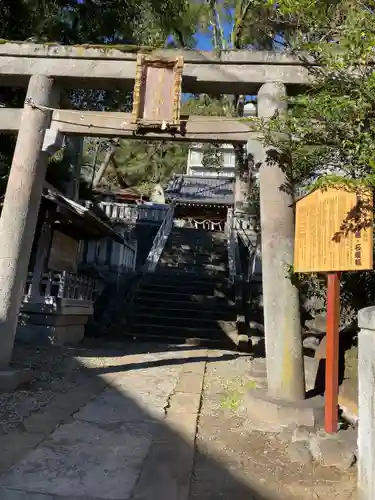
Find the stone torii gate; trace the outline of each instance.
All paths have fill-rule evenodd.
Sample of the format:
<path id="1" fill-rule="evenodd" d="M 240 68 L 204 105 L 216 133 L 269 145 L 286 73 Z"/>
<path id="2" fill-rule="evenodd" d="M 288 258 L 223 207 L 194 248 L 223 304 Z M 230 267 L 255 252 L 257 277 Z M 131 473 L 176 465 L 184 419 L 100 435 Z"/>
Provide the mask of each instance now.
<path id="1" fill-rule="evenodd" d="M 60 90 L 70 88 L 133 89 L 136 72 L 136 53 L 121 49 L 102 47 L 73 47 L 16 43 L 0 44 L 0 86 L 28 87 L 24 109 L 0 109 L 0 132 L 18 133 L 17 141 L 0 221 L 0 359 L 0 375 L 9 372 L 17 321 L 32 244 L 50 148 L 56 147 L 64 134 L 71 135 L 181 140 L 198 142 L 247 143 L 249 152 L 261 163 L 260 176 L 263 283 L 268 389 L 270 395 L 292 401 L 302 400 L 305 396 L 299 304 L 297 291 L 285 274 L 285 264 L 292 264 L 294 228 L 293 212 L 290 208 L 293 199 L 279 187 L 285 182 L 285 176 L 281 169 L 266 164 L 264 149 L 250 123 L 217 117 L 188 117 L 183 124 L 184 133 L 149 131 L 140 135 L 126 113 L 104 113 L 69 110 L 59 110 Z M 310 75 L 295 57 L 265 52 L 225 51 L 218 55 L 211 52 L 159 50 L 151 52 L 153 56 L 172 59 L 182 55 L 184 62 L 182 81 L 182 92 L 221 94 L 258 94 L 258 117 L 268 118 L 284 108 L 287 89 L 293 92 L 310 83 Z"/>

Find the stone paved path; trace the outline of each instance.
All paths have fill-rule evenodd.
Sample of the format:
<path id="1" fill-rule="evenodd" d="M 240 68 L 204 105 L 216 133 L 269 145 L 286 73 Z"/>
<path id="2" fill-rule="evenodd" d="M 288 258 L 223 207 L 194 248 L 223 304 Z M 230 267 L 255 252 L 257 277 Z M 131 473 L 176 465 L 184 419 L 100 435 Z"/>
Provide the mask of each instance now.
<path id="1" fill-rule="evenodd" d="M 246 375 L 252 363 L 249 356 L 219 351 L 207 351 L 195 348 L 135 345 L 111 349 L 52 349 L 16 352 L 16 364 L 24 365 L 27 359 L 38 369 L 35 381 L 29 389 L 0 397 L 0 500 L 220 500 L 278 500 L 355 499 L 355 473 L 344 473 L 310 464 L 303 468 L 287 460 L 285 446 L 277 435 L 255 432 L 248 428 L 242 405 L 243 394 L 248 386 Z"/>
<path id="2" fill-rule="evenodd" d="M 5 472 L 0 478 L 0 500 L 131 500 L 149 500 L 157 498 L 164 500 L 187 500 L 194 455 L 194 442 L 205 367 L 206 351 L 176 349 L 168 351 L 101 357 L 96 352 L 74 356 L 71 360 L 79 365 L 79 379 L 77 384 L 57 397 L 43 410 L 32 413 L 22 420 L 21 428 L 0 437 L 0 446 L 4 454 L 1 467 Z"/>

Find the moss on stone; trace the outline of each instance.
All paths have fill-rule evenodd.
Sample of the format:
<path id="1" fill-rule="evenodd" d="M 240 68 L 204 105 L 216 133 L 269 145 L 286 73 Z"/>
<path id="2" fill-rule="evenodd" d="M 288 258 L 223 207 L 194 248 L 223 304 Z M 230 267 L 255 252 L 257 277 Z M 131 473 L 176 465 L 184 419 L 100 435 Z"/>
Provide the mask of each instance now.
<path id="1" fill-rule="evenodd" d="M 345 378 L 349 379 L 357 383 L 358 377 L 358 346 L 353 346 L 353 347 L 345 352 Z"/>
<path id="2" fill-rule="evenodd" d="M 21 41 L 19 40 L 14 40 L 0 39 L 0 44 L 12 44 L 25 45 L 23 44 L 30 45 L 36 45 L 55 46 L 59 46 L 61 45 L 56 42 L 30 42 L 26 40 Z"/>
<path id="3" fill-rule="evenodd" d="M 97 44 L 89 45 L 91 44 L 85 44 L 79 45 L 72 46 L 76 48 L 81 47 L 85 49 L 91 49 L 102 50 L 105 52 L 112 50 L 116 50 L 127 53 L 132 53 L 145 52 L 149 53 L 159 49 L 154 47 L 146 46 L 125 45 Z"/>
<path id="4" fill-rule="evenodd" d="M 24 44 L 31 43 L 26 41 L 10 40 L 4 39 L 0 39 L 0 43 L 3 44 Z"/>
<path id="5" fill-rule="evenodd" d="M 78 48 L 87 49 L 103 50 L 105 52 L 112 50 L 118 50 L 122 52 L 129 53 L 137 53 L 139 52 L 150 53 L 160 48 L 148 46 L 144 46 L 113 44 L 89 44 L 63 45 L 57 42 L 33 42 L 13 40 L 0 39 L 0 44 L 19 44 L 42 45 L 48 47 L 64 47 L 78 49 Z"/>

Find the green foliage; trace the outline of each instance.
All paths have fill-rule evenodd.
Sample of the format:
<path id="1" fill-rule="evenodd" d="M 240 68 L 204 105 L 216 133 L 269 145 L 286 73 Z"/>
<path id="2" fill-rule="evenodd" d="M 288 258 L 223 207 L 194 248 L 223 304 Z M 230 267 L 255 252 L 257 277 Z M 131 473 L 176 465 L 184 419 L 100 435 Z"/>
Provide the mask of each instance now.
<path id="1" fill-rule="evenodd" d="M 274 16 L 274 10 L 273 6 L 262 0 L 227 0 L 226 5 L 227 19 L 234 26 L 231 35 L 231 46 L 236 49 L 250 48 L 272 50 L 275 46 L 275 36 L 282 31 L 278 18 Z"/>
<path id="2" fill-rule="evenodd" d="M 275 2 L 260 0 L 208 0 L 203 22 L 200 28 L 207 33 L 211 33 L 214 47 L 219 50 L 231 48 L 236 49 L 253 49 L 268 50 L 279 49 L 288 42 L 295 30 L 295 24 L 288 13 L 275 8 Z M 225 38 L 223 28 L 224 24 L 232 26 L 231 33 Z"/>
<path id="3" fill-rule="evenodd" d="M 201 94 L 199 95 L 192 95 L 186 100 L 182 102 L 182 107 L 181 114 L 184 115 L 218 116 L 236 116 L 236 112 L 233 103 L 233 98 L 230 96 L 211 96 L 207 94 Z"/>
<path id="4" fill-rule="evenodd" d="M 7 40 L 24 40 L 32 42 L 71 44 L 93 44 L 108 47 L 118 44 L 149 45 L 153 47 L 162 47 L 166 45 L 168 36 L 172 35 L 176 41 L 176 45 L 191 45 L 200 14 L 199 3 L 192 2 L 192 6 L 187 0 L 143 0 L 139 1 L 111 0 L 47 0 L 0 0 L 0 38 Z M 114 92 L 86 90 L 75 90 L 68 93 L 73 105 L 80 109 L 128 111 L 131 107 L 131 94 L 120 90 Z M 5 136 L 0 138 L 0 193 L 4 191 L 10 166 L 15 140 Z M 0 88 L 0 104 L 11 106 L 22 107 L 24 98 L 24 90 Z M 61 184 L 65 182 L 65 175 L 62 164 L 58 170 L 54 162 L 55 172 L 50 179 Z"/>
<path id="5" fill-rule="evenodd" d="M 307 67 L 313 78 L 310 90 L 289 99 L 290 106 L 287 114 L 279 117 L 263 125 L 267 144 L 273 146 L 278 152 L 277 158 L 289 175 L 290 182 L 295 185 L 324 174 L 330 176 L 330 180 L 361 181 L 368 185 L 375 185 L 375 151 L 373 147 L 375 136 L 374 114 L 375 106 L 375 76 L 373 70 L 373 48 L 375 44 L 375 18 L 372 12 L 363 4 L 356 2 L 352 3 L 345 1 L 330 2 L 299 0 L 282 0 L 277 7 L 284 15 L 288 14 L 301 23 L 295 33 L 294 48 L 307 54 L 303 61 L 309 61 Z M 328 27 L 326 18 L 330 14 Z M 319 37 L 319 42 L 311 42 Z"/>
<path id="6" fill-rule="evenodd" d="M 155 184 L 160 184 L 165 185 L 166 183 L 174 173 L 183 173 L 186 167 L 188 145 L 182 144 L 156 141 L 154 142 L 148 141 L 120 140 L 120 144 L 115 154 L 114 161 L 116 168 L 111 168 L 106 176 L 105 181 L 108 185 L 132 186 L 136 187 L 145 194 L 149 194 Z"/>
<path id="7" fill-rule="evenodd" d="M 172 142 L 121 140 L 114 158 L 114 164 L 106 173 L 103 183 L 109 186 L 134 186 L 144 193 L 149 194 L 155 184 L 165 185 L 172 175 L 186 172 L 188 149 L 188 144 Z M 224 96 L 216 98 L 205 95 L 196 96 L 192 95 L 182 103 L 182 115 L 225 116 L 233 116 L 234 112 L 232 99 Z M 222 159 L 217 146 L 208 144 L 203 146 L 203 161 L 218 168 L 222 167 Z"/>
<path id="8" fill-rule="evenodd" d="M 335 185 L 350 187 L 375 186 L 375 153 L 374 149 L 375 133 L 374 117 L 375 103 L 375 78 L 373 70 L 373 61 L 375 41 L 375 17 L 368 3 L 344 0 L 330 1 L 312 0 L 281 0 L 276 3 L 270 0 L 269 4 L 279 11 L 281 17 L 288 18 L 294 26 L 293 38 L 289 40 L 289 46 L 300 58 L 312 76 L 311 88 L 306 92 L 290 98 L 288 112 L 261 124 L 265 135 L 265 142 L 270 149 L 269 162 L 277 161 L 287 175 L 287 185 L 283 187 L 295 195 L 301 187 L 303 191 Z M 366 306 L 374 300 L 375 281 L 372 272 L 344 273 L 341 281 L 343 320 L 349 323 L 355 319 L 358 308 Z M 322 295 L 326 283 L 318 277 L 301 275 L 294 276 L 301 291 L 308 295 Z"/>
<path id="9" fill-rule="evenodd" d="M 219 148 L 220 148 L 220 144 L 204 144 L 202 150 L 202 163 L 204 167 L 211 167 L 219 169 L 223 166 L 223 157 L 222 153 Z"/>
<path id="10" fill-rule="evenodd" d="M 164 45 L 166 36 L 181 26 L 181 20 L 189 8 L 189 3 L 184 0 L 143 0 L 139 1 L 111 0 L 84 0 L 80 2 L 73 0 L 0 0 L 0 36 L 5 39 L 20 40 L 31 38 L 35 41 L 71 44 L 83 43 L 90 44 L 110 43 L 115 44 L 136 44 L 143 43 L 155 46 Z M 191 34 L 192 27 L 185 22 L 185 32 L 189 29 Z"/>

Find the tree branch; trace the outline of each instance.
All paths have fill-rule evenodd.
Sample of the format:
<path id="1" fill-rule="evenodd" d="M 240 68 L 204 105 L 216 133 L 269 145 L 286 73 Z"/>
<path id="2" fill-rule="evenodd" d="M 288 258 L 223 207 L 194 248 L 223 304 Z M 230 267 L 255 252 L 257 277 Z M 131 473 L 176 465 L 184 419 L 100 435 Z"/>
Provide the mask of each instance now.
<path id="1" fill-rule="evenodd" d="M 248 0 L 242 11 L 242 1 L 241 4 L 240 10 L 239 14 L 240 14 L 238 18 L 236 16 L 234 29 L 232 35 L 232 42 L 233 48 L 239 49 L 242 35 L 242 32 L 245 20 L 250 8 L 250 7 L 254 5 L 254 0 Z"/>
<path id="2" fill-rule="evenodd" d="M 92 186 L 94 190 L 97 187 L 101 180 L 104 174 L 107 169 L 110 162 L 116 150 L 119 143 L 119 142 L 118 138 L 112 142 L 111 143 L 108 151 L 107 152 L 103 161 L 99 168 L 99 169 L 95 176 Z"/>

